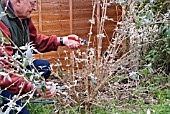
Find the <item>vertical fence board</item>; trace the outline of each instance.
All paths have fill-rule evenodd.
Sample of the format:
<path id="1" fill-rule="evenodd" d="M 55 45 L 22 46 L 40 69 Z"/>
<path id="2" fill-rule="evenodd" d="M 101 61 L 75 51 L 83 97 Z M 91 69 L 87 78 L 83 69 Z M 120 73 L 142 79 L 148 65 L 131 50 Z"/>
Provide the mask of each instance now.
<path id="1" fill-rule="evenodd" d="M 73 22 L 72 24 L 73 18 L 73 11 L 72 7 L 73 9 L 72 4 L 72 0 L 69 0 L 70 12 L 70 34 L 72 34 L 73 30 Z"/>
<path id="2" fill-rule="evenodd" d="M 39 20 L 39 26 L 37 27 L 39 27 L 38 31 L 41 32 L 42 32 L 42 0 L 39 0 L 38 6 L 38 10 Z"/>

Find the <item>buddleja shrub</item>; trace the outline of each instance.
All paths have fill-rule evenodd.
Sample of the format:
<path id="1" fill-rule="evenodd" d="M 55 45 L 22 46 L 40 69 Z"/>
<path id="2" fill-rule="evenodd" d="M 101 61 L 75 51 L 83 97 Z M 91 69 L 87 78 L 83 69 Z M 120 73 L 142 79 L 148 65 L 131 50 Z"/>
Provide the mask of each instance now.
<path id="1" fill-rule="evenodd" d="M 56 68 L 53 73 L 56 79 L 51 80 L 56 83 L 52 86 L 51 91 L 57 88 L 57 93 L 54 101 L 56 112 L 60 110 L 56 103 L 68 108 L 77 107 L 80 109 L 84 109 L 88 112 L 94 106 L 103 103 L 109 102 L 112 100 L 116 100 L 122 104 L 131 101 L 137 101 L 138 98 L 142 98 L 146 94 L 147 88 L 144 87 L 140 88 L 141 85 L 148 81 L 149 77 L 147 77 L 149 73 L 154 73 L 155 69 L 152 69 L 152 64 L 156 67 L 157 61 L 163 60 L 164 65 L 169 63 L 162 58 L 169 54 L 169 42 L 167 39 L 169 36 L 169 24 L 168 26 L 169 13 L 166 1 L 162 1 L 152 0 L 148 1 L 142 0 L 95 0 L 93 3 L 93 8 L 92 17 L 89 21 L 91 25 L 90 30 L 88 34 L 90 43 L 92 40 L 92 35 L 94 35 L 97 42 L 97 46 L 90 46 L 84 51 L 78 50 L 74 50 L 68 55 L 67 51 L 64 51 L 65 55 L 64 61 L 66 64 L 66 68 L 63 72 L 62 66 L 63 67 L 62 63 L 59 58 L 54 65 Z M 44 89 L 46 81 L 41 78 L 40 73 L 35 70 L 30 71 L 24 68 L 28 65 L 32 65 L 33 56 L 32 51 L 36 50 L 31 43 L 18 48 L 13 43 L 14 47 L 18 49 L 18 53 L 22 53 L 19 50 L 24 50 L 22 56 L 16 53 L 13 57 L 4 56 L 12 61 L 11 65 L 17 69 L 17 72 L 22 73 L 19 76 L 27 81 L 31 81 L 36 87 L 29 93 L 20 96 L 16 96 L 7 105 L 20 111 L 23 108 L 16 106 L 15 101 L 29 95 L 29 98 L 26 103 L 27 104 L 33 96 L 35 89 L 39 88 L 45 91 Z M 113 35 L 107 49 L 102 54 L 102 40 L 108 37 L 105 27 L 106 21 L 111 21 L 115 22 L 115 20 L 107 15 L 107 8 L 113 5 L 116 6 L 116 11 L 121 5 L 122 14 L 122 18 L 117 21 L 117 26 L 113 25 Z M 99 30 L 98 34 L 93 34 L 93 28 L 98 20 L 99 26 Z M 97 17 L 95 13 L 98 6 L 101 10 L 101 16 Z M 139 66 L 146 67 L 141 74 L 139 71 Z M 1 75 L 10 80 L 10 77 L 1 71 Z M 123 50 L 123 42 L 127 43 L 126 52 Z M 144 64 L 140 64 L 142 57 L 147 59 L 143 61 Z M 4 49 L 2 44 L 1 50 Z M 161 53 L 163 56 L 158 57 Z M 150 96 L 146 97 L 151 100 Z M 164 49 L 160 46 L 164 45 Z M 162 49 L 162 53 L 158 51 Z M 3 51 L 5 56 L 7 54 Z M 19 59 L 22 61 L 15 61 Z M 4 39 L 0 40 L 4 42 Z"/>

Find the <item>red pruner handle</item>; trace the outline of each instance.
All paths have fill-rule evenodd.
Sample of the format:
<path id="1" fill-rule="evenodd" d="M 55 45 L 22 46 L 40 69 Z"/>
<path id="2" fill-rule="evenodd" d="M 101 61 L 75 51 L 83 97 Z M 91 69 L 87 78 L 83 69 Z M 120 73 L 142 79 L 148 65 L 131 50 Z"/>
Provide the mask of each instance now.
<path id="1" fill-rule="evenodd" d="M 80 41 L 80 38 L 76 38 L 76 37 L 69 36 L 68 39 L 71 40 Z"/>

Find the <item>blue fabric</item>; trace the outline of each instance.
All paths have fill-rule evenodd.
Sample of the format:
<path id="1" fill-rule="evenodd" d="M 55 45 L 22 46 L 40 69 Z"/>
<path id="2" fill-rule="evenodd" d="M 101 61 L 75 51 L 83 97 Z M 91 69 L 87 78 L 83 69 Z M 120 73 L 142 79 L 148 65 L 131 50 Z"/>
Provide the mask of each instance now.
<path id="1" fill-rule="evenodd" d="M 46 60 L 34 60 L 33 63 L 36 68 L 39 72 L 43 72 L 42 75 L 46 80 L 50 75 L 51 73 L 50 63 Z M 34 68 L 33 66 L 28 66 L 26 67 L 30 70 Z"/>
<path id="2" fill-rule="evenodd" d="M 11 93 L 6 90 L 4 90 L 3 92 L 2 90 L 1 96 L 3 96 L 4 97 L 3 102 L 4 103 L 0 104 L 0 107 L 3 106 L 3 105 L 8 103 L 10 101 L 4 98 L 13 99 L 11 98 L 15 95 Z M 19 113 L 20 114 L 30 114 L 28 110 L 27 110 L 25 106 Z M 16 103 L 17 105 L 22 106 L 21 100 L 18 100 Z M 18 111 L 13 110 L 11 110 L 9 114 L 14 114 Z M 6 107 L 2 110 L 5 111 L 7 107 Z"/>
<path id="3" fill-rule="evenodd" d="M 43 72 L 42 75 L 46 80 L 50 75 L 51 71 L 50 64 L 48 61 L 44 60 L 34 60 L 33 63 L 35 67 L 36 67 L 39 72 Z M 11 98 L 15 95 L 11 93 L 6 90 L 4 91 L 2 91 L 2 93 L 0 95 L 4 97 L 5 98 L 13 99 Z M 27 111 L 26 107 L 24 107 L 19 114 L 30 114 L 28 110 Z M 7 100 L 3 99 L 3 103 L 1 105 L 0 103 L 0 107 L 9 102 L 9 100 Z M 22 106 L 21 100 L 19 100 L 15 103 L 18 104 L 20 106 Z M 16 112 L 17 111 L 11 110 L 9 114 L 15 114 Z M 30 70 L 34 68 L 33 66 L 28 66 L 26 67 Z M 2 110 L 5 111 L 7 107 L 6 107 Z"/>

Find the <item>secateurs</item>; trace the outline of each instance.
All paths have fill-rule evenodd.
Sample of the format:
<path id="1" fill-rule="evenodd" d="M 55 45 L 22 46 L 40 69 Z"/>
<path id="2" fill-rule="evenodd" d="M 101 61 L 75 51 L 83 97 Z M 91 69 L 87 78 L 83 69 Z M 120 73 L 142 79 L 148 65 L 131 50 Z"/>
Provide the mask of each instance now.
<path id="1" fill-rule="evenodd" d="M 89 46 L 90 44 L 90 42 L 81 38 L 77 38 L 76 40 L 76 37 L 68 37 L 68 39 L 78 41 L 83 45 L 85 44 Z"/>

